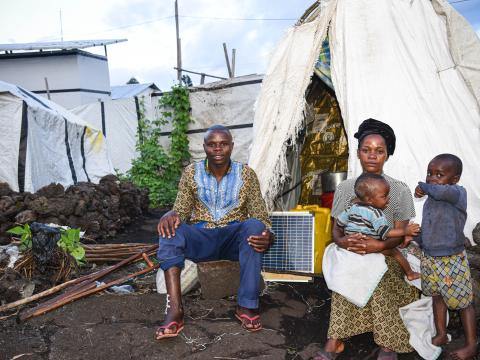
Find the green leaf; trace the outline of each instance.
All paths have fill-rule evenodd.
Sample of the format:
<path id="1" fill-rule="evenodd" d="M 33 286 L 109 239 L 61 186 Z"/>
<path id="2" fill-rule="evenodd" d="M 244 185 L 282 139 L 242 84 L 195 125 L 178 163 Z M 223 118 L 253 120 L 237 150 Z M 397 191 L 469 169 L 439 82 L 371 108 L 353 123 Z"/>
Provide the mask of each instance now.
<path id="1" fill-rule="evenodd" d="M 85 256 L 85 250 L 83 247 L 79 246 L 78 245 L 75 249 L 74 248 L 70 254 L 77 260 L 82 260 Z"/>
<path id="2" fill-rule="evenodd" d="M 15 235 L 23 235 L 25 232 L 24 228 L 20 226 L 17 226 L 15 227 L 8 230 L 7 229 L 7 233 Z"/>

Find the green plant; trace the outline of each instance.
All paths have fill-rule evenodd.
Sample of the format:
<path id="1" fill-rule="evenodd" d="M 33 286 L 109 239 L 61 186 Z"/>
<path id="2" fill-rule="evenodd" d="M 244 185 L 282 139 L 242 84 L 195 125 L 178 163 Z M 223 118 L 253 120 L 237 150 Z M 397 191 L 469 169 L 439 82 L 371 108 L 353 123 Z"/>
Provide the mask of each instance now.
<path id="1" fill-rule="evenodd" d="M 20 236 L 20 251 L 24 251 L 31 248 L 32 246 L 32 235 L 31 230 L 29 224 L 26 224 L 22 226 L 16 226 L 8 230 L 7 229 L 7 233 L 14 235 Z"/>
<path id="2" fill-rule="evenodd" d="M 57 244 L 64 252 L 70 254 L 76 261 L 78 265 L 84 264 L 85 254 L 85 249 L 81 246 L 80 239 L 80 229 L 72 228 L 67 230 L 61 229 L 61 235 L 60 239 Z"/>
<path id="3" fill-rule="evenodd" d="M 152 121 L 145 118 L 143 101 L 140 105 L 140 118 L 138 127 L 137 142 L 136 148 L 140 156 L 132 162 L 132 167 L 127 174 L 129 179 L 136 185 L 149 190 L 150 205 L 154 207 L 166 207 L 172 205 L 176 196 L 178 182 L 180 178 L 182 169 L 188 162 L 190 158 L 188 137 L 186 133 L 188 125 L 191 121 L 189 95 L 188 89 L 180 85 L 174 85 L 169 93 L 164 93 L 159 102 L 159 107 L 166 109 L 162 113 L 160 118 Z M 169 149 L 164 149 L 159 143 L 161 129 L 167 122 L 171 122 L 172 130 L 170 135 L 171 143 Z"/>

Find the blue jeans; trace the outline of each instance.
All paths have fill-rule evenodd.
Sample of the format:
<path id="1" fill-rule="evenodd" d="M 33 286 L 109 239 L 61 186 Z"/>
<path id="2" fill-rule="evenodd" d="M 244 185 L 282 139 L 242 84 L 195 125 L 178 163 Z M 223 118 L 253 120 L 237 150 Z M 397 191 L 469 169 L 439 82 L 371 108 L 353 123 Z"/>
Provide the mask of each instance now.
<path id="1" fill-rule="evenodd" d="M 159 248 L 157 255 L 161 269 L 165 271 L 172 267 L 184 268 L 184 259 L 188 259 L 196 263 L 217 260 L 224 260 L 239 261 L 240 267 L 240 283 L 237 297 L 239 306 L 251 309 L 258 309 L 259 299 L 259 289 L 263 254 L 255 251 L 247 242 L 247 238 L 252 235 L 259 235 L 265 230 L 265 225 L 257 219 L 250 219 L 245 221 L 231 224 L 224 227 L 211 229 L 203 228 L 193 225 L 181 224 L 176 230 L 175 236 L 168 238 L 159 236 Z"/>

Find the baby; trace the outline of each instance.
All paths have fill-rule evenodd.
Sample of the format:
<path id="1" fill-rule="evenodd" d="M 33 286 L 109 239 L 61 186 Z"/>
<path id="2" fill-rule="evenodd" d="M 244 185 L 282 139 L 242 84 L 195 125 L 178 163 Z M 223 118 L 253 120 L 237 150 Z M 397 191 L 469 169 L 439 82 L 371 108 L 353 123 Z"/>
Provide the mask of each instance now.
<path id="1" fill-rule="evenodd" d="M 450 154 L 441 154 L 430 160 L 427 171 L 426 182 L 420 182 L 415 191 L 415 197 L 428 196 L 423 208 L 422 225 L 422 234 L 415 239 L 423 251 L 421 262 L 421 273 L 422 293 L 433 298 L 433 308 L 436 336 L 432 339 L 432 343 L 438 346 L 446 344 L 448 340 L 446 330 L 447 308 L 460 311 L 461 319 L 465 335 L 465 343 L 463 347 L 453 352 L 450 356 L 455 359 L 469 359 L 475 357 L 477 346 L 475 311 L 473 307 L 473 294 L 471 276 L 465 250 L 464 226 L 466 221 L 467 194 L 465 189 L 457 184 L 462 173 L 462 162 L 457 156 Z"/>
<path id="2" fill-rule="evenodd" d="M 384 240 L 387 238 L 394 238 L 405 237 L 402 246 L 405 247 L 412 240 L 412 236 L 416 235 L 420 232 L 420 228 L 418 224 L 411 223 L 404 229 L 397 228 L 393 229 L 388 223 L 386 218 L 382 210 L 386 208 L 388 204 L 390 187 L 388 183 L 381 175 L 368 173 L 364 173 L 357 178 L 354 188 L 357 197 L 354 201 L 353 205 L 339 215 L 335 224 L 347 235 L 357 233 L 362 233 L 378 240 Z M 382 251 L 382 254 L 392 256 L 399 264 L 405 273 L 408 280 L 414 280 L 420 278 L 420 274 L 412 270 L 407 260 L 397 248 Z"/>

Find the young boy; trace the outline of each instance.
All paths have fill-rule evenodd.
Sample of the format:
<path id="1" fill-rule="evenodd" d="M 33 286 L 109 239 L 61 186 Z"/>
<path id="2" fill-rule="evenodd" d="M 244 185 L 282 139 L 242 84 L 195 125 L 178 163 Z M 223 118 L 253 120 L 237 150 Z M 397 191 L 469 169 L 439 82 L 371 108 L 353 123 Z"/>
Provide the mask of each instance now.
<path id="1" fill-rule="evenodd" d="M 402 245 L 405 246 L 412 240 L 412 236 L 419 234 L 420 228 L 418 224 L 410 224 L 404 229 L 392 229 L 387 220 L 382 210 L 386 208 L 388 204 L 390 187 L 388 183 L 381 175 L 368 173 L 364 173 L 357 178 L 354 187 L 357 198 L 353 205 L 339 215 L 336 224 L 343 231 L 345 235 L 356 233 L 361 233 L 372 237 L 379 240 L 383 240 L 387 238 L 406 237 Z M 405 273 L 408 280 L 414 280 L 419 278 L 420 274 L 412 270 L 407 260 L 397 248 L 383 251 L 382 254 L 394 257 Z"/>
<path id="2" fill-rule="evenodd" d="M 476 353 L 476 325 L 471 276 L 464 245 L 465 237 L 463 232 L 466 219 L 467 195 L 465 189 L 457 184 L 462 172 L 462 162 L 457 156 L 450 154 L 441 154 L 432 159 L 428 166 L 426 182 L 420 182 L 415 191 L 415 197 L 428 196 L 423 208 L 422 229 L 421 235 L 416 239 L 423 251 L 421 262 L 421 270 L 422 290 L 425 295 L 433 297 L 433 310 L 436 335 L 432 340 L 433 344 L 439 346 L 448 343 L 446 327 L 447 308 L 460 311 L 461 319 L 465 335 L 465 345 L 451 354 L 454 359 L 469 359 L 474 357 Z"/>

